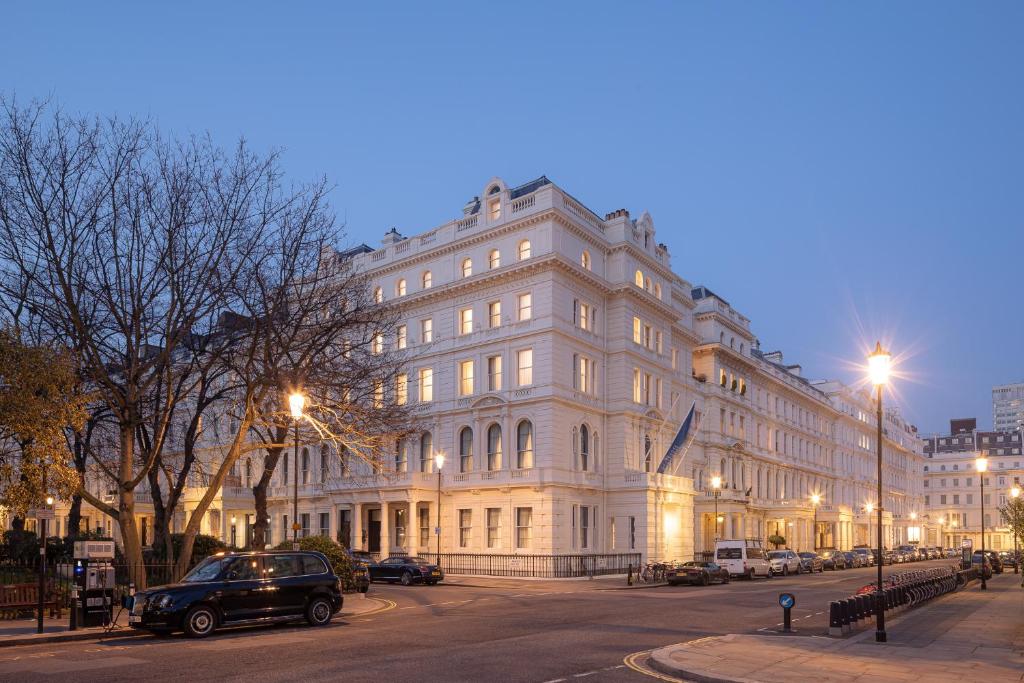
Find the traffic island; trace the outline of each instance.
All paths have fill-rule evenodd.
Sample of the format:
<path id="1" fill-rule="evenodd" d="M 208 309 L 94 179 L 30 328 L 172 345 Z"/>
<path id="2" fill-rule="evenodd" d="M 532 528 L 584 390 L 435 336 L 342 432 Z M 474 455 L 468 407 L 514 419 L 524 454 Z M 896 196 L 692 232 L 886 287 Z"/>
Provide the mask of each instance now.
<path id="1" fill-rule="evenodd" d="M 990 581 L 986 592 L 972 588 L 932 602 L 890 621 L 889 643 L 875 643 L 871 629 L 847 639 L 800 635 L 786 637 L 739 634 L 708 637 L 651 651 L 647 664 L 657 671 L 678 678 L 706 683 L 785 683 L 796 680 L 907 681 L 960 683 L 964 680 L 1019 681 L 1024 670 L 1024 635 L 1019 617 L 1024 611 L 1024 593 L 1010 577 Z"/>

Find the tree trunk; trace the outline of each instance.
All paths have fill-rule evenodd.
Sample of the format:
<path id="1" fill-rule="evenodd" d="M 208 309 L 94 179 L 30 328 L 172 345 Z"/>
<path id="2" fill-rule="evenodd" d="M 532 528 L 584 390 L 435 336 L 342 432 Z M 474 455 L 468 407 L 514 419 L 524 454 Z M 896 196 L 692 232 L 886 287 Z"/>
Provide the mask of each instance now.
<path id="1" fill-rule="evenodd" d="M 261 476 L 253 489 L 255 504 L 256 519 L 253 529 L 253 549 L 262 550 L 266 548 L 266 533 L 270 525 L 267 507 L 267 493 L 269 485 L 284 448 L 278 447 L 267 450 L 264 460 L 264 467 Z M 277 442 L 281 442 L 284 438 L 280 435 Z M 286 426 L 280 431 L 288 432 Z"/>
<path id="2" fill-rule="evenodd" d="M 81 532 L 80 528 L 81 524 L 81 514 L 82 496 L 75 492 L 72 498 L 71 506 L 69 510 L 66 534 L 69 538 L 74 538 L 79 536 Z"/>
<path id="3" fill-rule="evenodd" d="M 160 471 L 159 467 L 154 466 L 147 475 L 154 512 L 153 525 L 153 535 L 152 546 L 162 562 L 173 563 L 174 561 L 170 530 L 170 519 L 171 515 L 163 502 L 159 479 Z"/>
<path id="4" fill-rule="evenodd" d="M 148 586 L 140 539 L 134 513 L 135 504 L 134 489 L 126 489 L 126 483 L 132 480 L 134 457 L 134 437 L 132 428 L 122 426 L 120 430 L 120 461 L 118 491 L 118 523 L 121 535 L 122 547 L 128 567 L 130 581 L 140 590 Z"/>

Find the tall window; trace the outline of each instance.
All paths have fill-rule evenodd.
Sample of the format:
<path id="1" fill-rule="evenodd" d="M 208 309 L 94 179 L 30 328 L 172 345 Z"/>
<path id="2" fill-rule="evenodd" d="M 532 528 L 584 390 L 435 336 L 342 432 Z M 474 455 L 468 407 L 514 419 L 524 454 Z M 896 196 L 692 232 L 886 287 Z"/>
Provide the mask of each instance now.
<path id="1" fill-rule="evenodd" d="M 378 332 L 374 334 L 372 341 L 372 354 L 377 355 L 382 354 L 384 346 L 384 339 L 383 334 Z"/>
<path id="2" fill-rule="evenodd" d="M 419 546 L 424 547 L 429 545 L 430 527 L 430 523 L 429 508 L 425 507 L 419 507 L 418 512 L 419 540 Z"/>
<path id="3" fill-rule="evenodd" d="M 515 509 L 516 517 L 516 549 L 526 549 L 530 548 L 532 541 L 532 508 L 526 507 L 519 507 Z"/>
<path id="4" fill-rule="evenodd" d="M 487 541 L 487 548 L 496 548 L 500 547 L 500 526 L 501 508 L 486 508 Z"/>
<path id="5" fill-rule="evenodd" d="M 638 344 L 642 344 L 642 331 L 643 327 L 640 318 L 633 316 L 633 339 L 634 343 Z"/>
<path id="6" fill-rule="evenodd" d="M 645 433 L 644 440 L 644 472 L 651 472 L 652 460 L 652 442 L 649 435 Z"/>
<path id="7" fill-rule="evenodd" d="M 432 342 L 432 318 L 428 318 L 421 320 L 421 343 L 427 344 Z"/>
<path id="8" fill-rule="evenodd" d="M 403 277 L 397 280 L 395 290 L 396 288 L 396 296 L 398 297 L 405 296 L 407 287 L 406 285 L 406 281 Z"/>
<path id="9" fill-rule="evenodd" d="M 469 396 L 473 394 L 474 390 L 474 361 L 468 360 L 459 363 L 459 392 L 460 396 Z"/>
<path id="10" fill-rule="evenodd" d="M 490 471 L 500 470 L 502 466 L 502 437 L 500 425 L 495 423 L 488 428 L 487 435 L 487 469 Z"/>
<path id="11" fill-rule="evenodd" d="M 472 429 L 468 427 L 464 427 L 459 434 L 460 472 L 471 472 L 473 469 L 473 433 Z"/>
<path id="12" fill-rule="evenodd" d="M 491 221 L 495 221 L 500 219 L 501 215 L 501 206 L 500 199 L 497 198 L 490 201 L 488 205 L 489 209 L 489 217 Z"/>
<path id="13" fill-rule="evenodd" d="M 594 393 L 595 389 L 595 364 L 593 360 L 575 353 L 573 359 L 573 385 L 580 391 L 586 393 Z"/>
<path id="14" fill-rule="evenodd" d="M 459 334 L 463 335 L 470 334 L 473 330 L 473 312 L 472 308 L 461 309 L 459 313 Z"/>
<path id="15" fill-rule="evenodd" d="M 581 264 L 583 268 L 587 270 L 591 270 L 591 258 L 589 252 L 586 250 L 584 250 L 581 255 Z"/>
<path id="16" fill-rule="evenodd" d="M 528 469 L 533 467 L 533 432 L 532 423 L 528 420 L 522 420 L 517 427 L 517 468 L 522 469 Z"/>
<path id="17" fill-rule="evenodd" d="M 406 440 L 401 439 L 396 442 L 395 468 L 396 472 L 406 472 L 408 468 L 408 444 Z"/>
<path id="18" fill-rule="evenodd" d="M 500 252 L 496 249 L 492 249 L 489 253 L 488 262 L 490 270 L 491 269 L 499 268 L 501 264 L 500 263 Z"/>
<path id="19" fill-rule="evenodd" d="M 522 349 L 517 352 L 517 362 L 518 386 L 527 386 L 532 385 L 532 381 L 533 377 L 532 373 L 533 365 L 532 363 L 533 359 L 532 349 Z"/>
<path id="20" fill-rule="evenodd" d="M 424 271 L 421 277 L 421 283 L 422 289 L 427 289 L 431 288 L 432 284 L 432 272 L 428 270 Z"/>
<path id="21" fill-rule="evenodd" d="M 283 457 L 282 483 L 286 487 L 289 483 L 289 457 Z"/>
<path id="22" fill-rule="evenodd" d="M 593 329 L 593 307 L 589 304 L 580 302 L 578 308 L 578 323 L 580 328 L 588 331 Z"/>
<path id="23" fill-rule="evenodd" d="M 635 270 L 634 282 L 635 286 L 639 288 L 643 289 L 644 285 L 644 276 L 641 270 Z"/>
<path id="24" fill-rule="evenodd" d="M 470 544 L 471 534 L 471 515 L 472 511 L 469 509 L 459 509 L 459 548 L 468 548 Z"/>
<path id="25" fill-rule="evenodd" d="M 642 402 L 641 371 L 637 368 L 633 368 L 633 401 L 638 404 Z"/>
<path id="26" fill-rule="evenodd" d="M 580 466 L 583 471 L 589 471 L 590 467 L 590 437 L 589 428 L 585 424 L 580 427 L 579 437 L 580 435 Z"/>
<path id="27" fill-rule="evenodd" d="M 461 272 L 463 278 L 469 278 L 472 274 L 472 259 L 468 258 L 464 258 L 461 264 Z"/>
<path id="28" fill-rule="evenodd" d="M 426 432 L 420 437 L 419 472 L 430 472 L 433 457 L 432 436 L 431 432 Z"/>
<path id="29" fill-rule="evenodd" d="M 396 341 L 396 345 L 397 349 L 401 350 L 407 348 L 407 326 L 404 324 L 397 326 Z"/>
<path id="30" fill-rule="evenodd" d="M 382 288 L 378 286 L 374 289 L 374 293 L 373 295 L 375 303 L 382 303 L 384 299 L 383 292 Z"/>
<path id="31" fill-rule="evenodd" d="M 433 380 L 431 368 L 421 368 L 419 371 L 419 400 L 422 402 L 429 402 L 433 400 Z"/>
<path id="32" fill-rule="evenodd" d="M 531 244 L 529 240 L 524 240 L 519 243 L 518 254 L 519 260 L 523 260 L 527 259 L 531 257 Z"/>
<path id="33" fill-rule="evenodd" d="M 373 399 L 372 404 L 375 409 L 379 409 L 383 408 L 384 402 L 384 380 L 374 380 L 373 385 Z"/>
<path id="34" fill-rule="evenodd" d="M 308 448 L 303 448 L 301 454 L 301 477 L 300 482 L 304 485 L 310 483 L 309 474 L 309 452 Z"/>
<path id="35" fill-rule="evenodd" d="M 518 295 L 518 320 L 522 321 L 529 320 L 532 316 L 532 297 L 531 293 L 525 293 Z"/>
<path id="36" fill-rule="evenodd" d="M 320 451 L 320 482 L 325 483 L 328 479 L 330 460 L 330 455 L 327 446 L 323 445 Z"/>
<path id="37" fill-rule="evenodd" d="M 488 365 L 488 391 L 500 391 L 502 388 L 502 357 L 499 355 L 488 357 L 487 361 Z"/>
<path id="38" fill-rule="evenodd" d="M 495 301 L 488 304 L 488 323 L 490 328 L 498 328 L 501 324 L 501 301 Z"/>
<path id="39" fill-rule="evenodd" d="M 395 545 L 403 548 L 406 544 L 407 511 L 403 508 L 397 508 L 394 513 Z"/>

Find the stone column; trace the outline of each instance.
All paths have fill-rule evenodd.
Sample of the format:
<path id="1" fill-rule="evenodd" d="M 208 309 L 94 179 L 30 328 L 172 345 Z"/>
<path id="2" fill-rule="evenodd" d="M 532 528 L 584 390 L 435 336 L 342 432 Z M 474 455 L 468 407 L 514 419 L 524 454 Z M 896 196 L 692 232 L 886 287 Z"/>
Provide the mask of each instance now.
<path id="1" fill-rule="evenodd" d="M 381 502 L 380 506 L 381 522 L 381 557 L 384 558 L 391 554 L 391 536 L 390 532 L 391 528 L 390 509 L 389 503 L 385 502 Z"/>
<path id="2" fill-rule="evenodd" d="M 354 549 L 366 549 L 366 545 L 363 543 L 362 536 L 363 525 L 362 518 L 363 511 L 361 503 L 353 503 L 350 505 L 351 529 L 350 547 Z"/>

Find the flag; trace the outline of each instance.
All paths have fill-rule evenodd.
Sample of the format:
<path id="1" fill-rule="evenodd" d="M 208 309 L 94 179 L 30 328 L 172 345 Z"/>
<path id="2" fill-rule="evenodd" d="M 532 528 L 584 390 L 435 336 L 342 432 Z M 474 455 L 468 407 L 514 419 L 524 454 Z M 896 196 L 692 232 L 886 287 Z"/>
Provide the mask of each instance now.
<path id="1" fill-rule="evenodd" d="M 695 400 L 688 413 L 656 472 L 663 475 L 673 464 L 674 458 L 684 447 L 689 437 L 692 426 L 695 416 Z"/>

